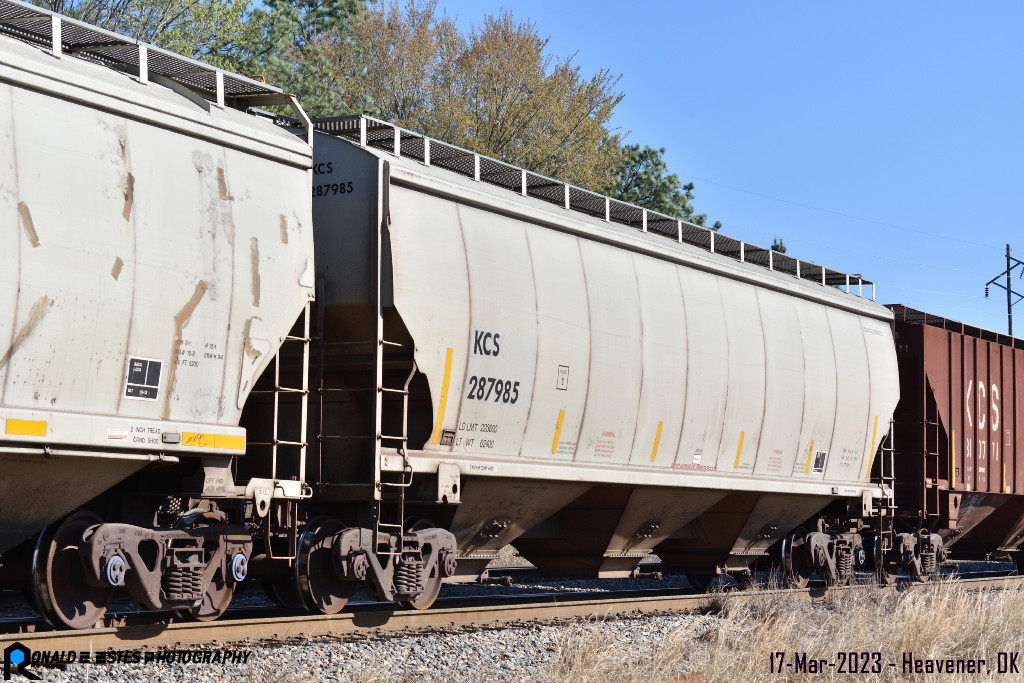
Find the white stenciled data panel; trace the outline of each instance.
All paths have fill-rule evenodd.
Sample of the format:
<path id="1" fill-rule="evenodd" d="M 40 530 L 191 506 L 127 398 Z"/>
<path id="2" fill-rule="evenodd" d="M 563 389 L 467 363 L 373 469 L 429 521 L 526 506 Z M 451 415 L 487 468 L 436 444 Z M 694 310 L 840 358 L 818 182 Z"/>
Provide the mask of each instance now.
<path id="1" fill-rule="evenodd" d="M 804 405 L 804 358 L 800 325 L 796 308 L 800 302 L 780 293 L 762 289 L 757 291 L 765 342 L 765 356 L 766 388 L 763 421 L 754 470 L 756 475 L 783 476 L 792 471 L 797 456 Z"/>
<path id="2" fill-rule="evenodd" d="M 865 455 L 859 471 L 859 480 L 867 479 L 870 465 L 879 444 L 888 432 L 889 426 L 887 416 L 891 415 L 895 408 L 899 398 L 899 377 L 896 357 L 893 353 L 894 343 L 892 327 L 883 321 L 861 318 L 861 322 L 870 373 L 870 401 L 867 416 L 868 424 L 865 428 Z"/>
<path id="3" fill-rule="evenodd" d="M 580 245 L 587 285 L 591 330 L 590 378 L 586 409 L 578 445 L 576 459 L 583 462 L 626 463 L 633 447 L 642 374 L 642 332 L 636 279 L 631 253 L 602 244 L 581 239 Z"/>
<path id="4" fill-rule="evenodd" d="M 460 395 L 459 419 L 454 444 L 454 451 L 501 455 L 519 455 L 531 403 L 537 354 L 536 300 L 530 251 L 526 236 L 526 227 L 522 222 L 466 206 L 459 206 L 458 211 L 463 231 L 471 297 L 471 312 L 465 384 Z"/>
<path id="5" fill-rule="evenodd" d="M 532 225 L 527 231 L 537 295 L 537 367 L 533 392 L 533 402 L 521 452 L 524 457 L 572 461 L 575 455 L 588 392 L 590 360 L 590 318 L 587 293 L 578 238 Z"/>
<path id="6" fill-rule="evenodd" d="M 799 444 L 793 467 L 793 475 L 798 478 L 822 479 L 830 450 L 832 436 L 837 416 L 836 411 L 836 361 L 833 339 L 826 308 L 798 301 L 797 311 L 803 348 L 804 366 L 803 419 Z"/>
<path id="7" fill-rule="evenodd" d="M 460 398 L 465 384 L 470 332 L 469 283 L 458 204 L 394 185 L 390 188 L 391 250 L 393 262 L 395 303 L 415 341 L 417 368 L 427 376 L 434 410 L 432 434 L 424 449 L 451 451 L 458 423 Z"/>
<path id="8" fill-rule="evenodd" d="M 870 407 L 870 373 L 860 318 L 848 312 L 829 309 L 828 316 L 833 338 L 843 342 L 835 344 L 837 375 L 837 412 L 831 450 L 825 471 L 825 479 L 833 481 L 855 481 L 862 470 L 862 463 L 865 458 L 865 435 L 868 411 Z"/>
<path id="9" fill-rule="evenodd" d="M 718 458 L 718 471 L 740 471 L 749 473 L 752 469 L 757 451 L 764 409 L 765 389 L 765 363 L 764 340 L 759 307 L 755 287 L 722 277 L 719 282 L 727 333 L 729 339 L 728 392 Z"/>
<path id="10" fill-rule="evenodd" d="M 638 305 L 641 313 L 643 334 L 642 347 L 643 372 L 636 433 L 630 462 L 636 465 L 670 466 L 674 461 L 685 409 L 687 390 L 687 332 L 683 301 L 675 264 L 634 254 L 633 258 L 638 286 Z"/>
<path id="11" fill-rule="evenodd" d="M 707 471 L 717 469 L 717 456 L 725 414 L 727 391 L 729 383 L 729 340 L 722 311 L 719 276 L 691 269 L 680 268 L 678 272 L 684 303 L 688 349 L 685 411 L 676 459 L 673 466 L 677 469 Z"/>

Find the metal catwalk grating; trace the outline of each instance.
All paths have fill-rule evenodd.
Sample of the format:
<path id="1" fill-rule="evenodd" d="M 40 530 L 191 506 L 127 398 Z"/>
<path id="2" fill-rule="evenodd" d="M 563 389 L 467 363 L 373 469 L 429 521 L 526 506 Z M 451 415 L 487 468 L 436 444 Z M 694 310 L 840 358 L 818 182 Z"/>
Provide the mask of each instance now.
<path id="1" fill-rule="evenodd" d="M 313 119 L 314 130 L 401 156 L 406 156 L 431 166 L 435 166 L 588 216 L 631 227 L 655 239 L 668 239 L 811 282 L 860 295 L 865 285 L 873 288 L 873 282 L 858 275 L 849 275 L 738 240 L 700 226 L 601 195 L 425 136 L 364 115 Z"/>
<path id="2" fill-rule="evenodd" d="M 146 43 L 50 12 L 18 0 L 0 0 L 0 34 L 14 39 L 97 64 L 139 77 L 144 52 L 148 75 L 155 74 L 173 80 L 214 102 L 218 101 L 218 73 L 222 82 L 221 92 L 226 104 L 245 108 L 247 99 L 271 95 L 282 95 L 281 90 L 257 81 L 224 71 Z M 60 42 L 54 40 L 56 30 Z"/>
<path id="3" fill-rule="evenodd" d="M 936 315 L 927 313 L 899 304 L 886 304 L 886 308 L 890 309 L 893 313 L 897 322 L 905 322 L 920 325 L 926 325 L 958 333 L 970 337 L 987 340 L 1009 347 L 1017 349 L 1024 349 L 1024 339 L 990 331 Z"/>

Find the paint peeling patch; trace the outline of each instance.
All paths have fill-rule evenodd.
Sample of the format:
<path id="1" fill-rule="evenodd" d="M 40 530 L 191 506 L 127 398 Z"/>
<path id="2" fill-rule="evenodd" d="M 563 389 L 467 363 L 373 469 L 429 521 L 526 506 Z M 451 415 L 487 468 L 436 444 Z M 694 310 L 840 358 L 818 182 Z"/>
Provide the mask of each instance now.
<path id="1" fill-rule="evenodd" d="M 234 197 L 229 193 L 226 179 L 226 175 L 223 167 L 218 167 L 217 176 L 220 199 L 226 201 L 234 201 Z"/>
<path id="2" fill-rule="evenodd" d="M 244 344 L 244 351 L 247 356 L 254 360 L 264 354 L 252 344 L 252 340 L 250 334 L 253 321 L 258 321 L 262 322 L 262 318 L 255 316 L 251 316 L 244 324 L 243 332 Z"/>
<path id="3" fill-rule="evenodd" d="M 37 233 L 35 229 L 33 220 L 29 209 L 24 202 L 19 202 L 18 207 L 18 211 L 22 226 L 26 236 L 33 248 L 37 248 L 40 244 Z"/>
<path id="4" fill-rule="evenodd" d="M 54 300 L 44 295 L 31 308 L 28 319 L 15 337 L 10 347 L 0 359 L 0 369 L 4 368 L 8 363 L 13 355 L 19 348 L 45 315 L 53 306 Z"/>
<path id="5" fill-rule="evenodd" d="M 282 244 L 288 244 L 288 228 L 287 219 L 284 214 L 280 214 L 280 239 Z"/>
<path id="6" fill-rule="evenodd" d="M 251 270 L 251 289 L 253 304 L 254 307 L 259 307 L 260 301 L 261 288 L 259 266 L 259 245 L 257 237 L 252 237 L 250 242 Z"/>
<path id="7" fill-rule="evenodd" d="M 111 275 L 115 281 L 118 280 L 120 274 L 122 270 L 124 263 L 120 257 L 116 257 L 114 264 L 111 271 Z"/>
<path id="8" fill-rule="evenodd" d="M 169 365 L 170 369 L 170 374 L 165 395 L 164 406 L 162 415 L 163 419 L 168 419 L 170 411 L 170 401 L 175 388 L 177 377 L 178 357 L 182 341 L 183 329 L 206 293 L 208 287 L 206 281 L 200 280 L 197 284 L 193 295 L 174 317 L 175 333 L 172 346 Z"/>
<path id="9" fill-rule="evenodd" d="M 135 179 L 133 174 L 129 172 L 126 177 L 124 189 L 124 205 L 122 214 L 125 221 L 130 219 L 133 204 Z"/>

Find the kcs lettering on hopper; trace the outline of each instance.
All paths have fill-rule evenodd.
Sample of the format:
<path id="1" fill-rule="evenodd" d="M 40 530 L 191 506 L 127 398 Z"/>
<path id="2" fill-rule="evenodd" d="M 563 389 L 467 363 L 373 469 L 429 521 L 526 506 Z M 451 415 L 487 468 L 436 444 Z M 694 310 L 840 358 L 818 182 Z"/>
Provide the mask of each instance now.
<path id="1" fill-rule="evenodd" d="M 479 330 L 474 331 L 474 348 L 473 352 L 475 355 L 498 356 L 500 352 L 500 348 L 499 344 L 500 334 Z"/>

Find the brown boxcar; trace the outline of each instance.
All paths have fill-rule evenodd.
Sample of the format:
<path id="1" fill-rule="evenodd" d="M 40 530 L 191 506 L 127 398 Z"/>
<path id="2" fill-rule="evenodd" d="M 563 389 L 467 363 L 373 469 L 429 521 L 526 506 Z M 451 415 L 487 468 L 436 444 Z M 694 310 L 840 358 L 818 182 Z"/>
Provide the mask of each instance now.
<path id="1" fill-rule="evenodd" d="M 894 483 L 898 531 L 926 528 L 943 537 L 945 545 L 956 558 L 981 557 L 1015 550 L 1024 538 L 1020 532 L 1024 525 L 1024 446 L 1019 437 L 1024 434 L 1024 341 L 897 305 L 889 307 L 895 313 L 895 339 L 900 372 L 901 400 L 894 416 Z"/>

